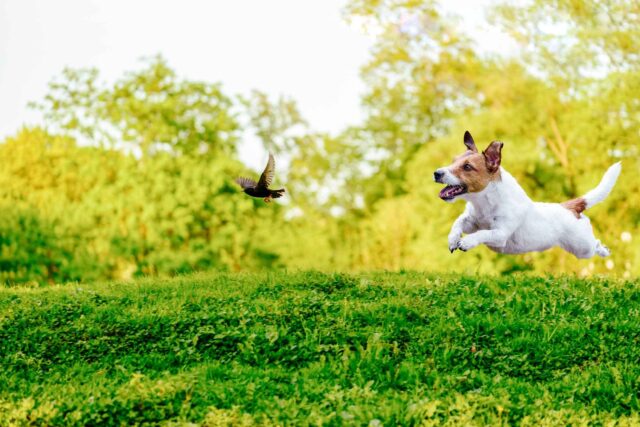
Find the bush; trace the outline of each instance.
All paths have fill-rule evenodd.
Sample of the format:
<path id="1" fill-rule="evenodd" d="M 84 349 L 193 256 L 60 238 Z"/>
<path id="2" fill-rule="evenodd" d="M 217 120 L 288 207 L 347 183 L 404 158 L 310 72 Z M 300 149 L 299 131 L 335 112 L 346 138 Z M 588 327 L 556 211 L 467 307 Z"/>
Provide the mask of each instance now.
<path id="1" fill-rule="evenodd" d="M 74 263 L 73 253 L 64 246 L 64 239 L 55 233 L 53 225 L 44 221 L 32 210 L 18 208 L 14 206 L 5 205 L 0 207 L 0 282 L 7 283 L 17 283 L 40 282 L 53 283 L 79 279 L 82 273 Z"/>

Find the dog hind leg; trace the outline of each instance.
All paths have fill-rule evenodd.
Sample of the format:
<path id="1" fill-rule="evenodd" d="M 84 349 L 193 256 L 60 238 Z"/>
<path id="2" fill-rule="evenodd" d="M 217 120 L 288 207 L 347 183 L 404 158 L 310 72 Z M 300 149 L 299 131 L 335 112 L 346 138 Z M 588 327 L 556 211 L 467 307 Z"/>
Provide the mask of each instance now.
<path id="1" fill-rule="evenodd" d="M 594 236 L 590 221 L 585 215 L 582 215 L 579 220 L 575 223 L 575 228 L 573 227 L 569 230 L 562 241 L 560 246 L 565 250 L 571 253 L 581 259 L 587 259 L 592 257 L 597 254 L 601 256 L 608 256 L 608 250 Z"/>
<path id="2" fill-rule="evenodd" d="M 610 255 L 610 251 L 608 247 L 602 244 L 600 240 L 596 240 L 596 246 L 595 253 L 601 257 L 606 257 Z"/>
<path id="3" fill-rule="evenodd" d="M 595 250 L 595 246 L 587 246 L 589 247 L 581 246 L 577 247 L 573 246 L 571 247 L 562 247 L 566 250 L 574 255 L 580 259 L 587 259 L 591 258 L 595 255 L 596 251 Z"/>

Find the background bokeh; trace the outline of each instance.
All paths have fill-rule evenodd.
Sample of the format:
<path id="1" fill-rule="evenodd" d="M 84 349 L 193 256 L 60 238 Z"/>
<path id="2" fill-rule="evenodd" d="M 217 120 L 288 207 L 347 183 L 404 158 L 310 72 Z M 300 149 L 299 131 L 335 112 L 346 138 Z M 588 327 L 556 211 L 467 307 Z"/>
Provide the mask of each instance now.
<path id="1" fill-rule="evenodd" d="M 509 274 L 514 272 L 600 274 L 634 277 L 640 272 L 638 230 L 640 222 L 639 140 L 640 128 L 640 4 L 617 0 L 491 2 L 485 9 L 491 29 L 507 34 L 511 44 L 487 50 L 466 30 L 465 23 L 434 1 L 351 0 L 341 11 L 344 20 L 372 40 L 360 72 L 362 118 L 336 132 L 318 131 L 308 123 L 292 97 L 271 95 L 259 89 L 240 95 L 226 89 L 224 83 L 182 77 L 166 56 L 153 53 L 116 79 L 105 79 L 97 68 L 68 68 L 52 77 L 46 96 L 32 103 L 42 122 L 19 128 L 0 145 L 0 280 L 9 283 L 48 283 L 74 280 L 125 279 L 143 275 L 170 275 L 199 270 L 315 269 L 336 271 L 395 270 Z M 467 253 L 448 254 L 446 235 L 464 204 L 447 205 L 438 198 L 439 186 L 432 182 L 432 172 L 463 150 L 462 134 L 469 129 L 480 147 L 495 139 L 504 141 L 503 164 L 535 200 L 560 202 L 580 195 L 595 186 L 608 166 L 621 159 L 624 172 L 608 200 L 589 211 L 597 236 L 613 250 L 610 259 L 579 260 L 557 249 L 518 256 L 501 256 L 481 247 Z M 238 152 L 249 137 L 255 157 L 266 162 L 267 150 L 273 151 L 279 163 L 274 185 L 287 187 L 286 201 L 269 205 L 242 195 L 232 180 L 238 175 L 256 175 L 261 171 L 244 165 Z"/>

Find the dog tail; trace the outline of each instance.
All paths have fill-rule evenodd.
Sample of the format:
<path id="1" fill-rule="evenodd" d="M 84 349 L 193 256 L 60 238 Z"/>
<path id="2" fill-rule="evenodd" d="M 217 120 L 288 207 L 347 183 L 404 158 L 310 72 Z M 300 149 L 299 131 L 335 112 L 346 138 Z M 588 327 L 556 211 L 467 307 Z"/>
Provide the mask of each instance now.
<path id="1" fill-rule="evenodd" d="M 616 182 L 621 171 L 621 161 L 611 165 L 604 175 L 598 186 L 587 193 L 582 198 L 585 200 L 586 204 L 585 208 L 587 209 L 604 200 L 608 196 Z"/>

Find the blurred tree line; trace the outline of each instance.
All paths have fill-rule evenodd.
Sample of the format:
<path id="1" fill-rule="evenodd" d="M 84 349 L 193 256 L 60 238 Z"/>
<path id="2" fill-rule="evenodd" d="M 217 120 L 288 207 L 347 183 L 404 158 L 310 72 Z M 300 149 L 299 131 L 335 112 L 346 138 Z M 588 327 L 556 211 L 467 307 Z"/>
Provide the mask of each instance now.
<path id="1" fill-rule="evenodd" d="M 366 119 L 336 135 L 311 130 L 291 98 L 273 99 L 257 90 L 247 97 L 226 95 L 220 85 L 180 79 L 161 57 L 150 58 L 144 67 L 108 85 L 100 80 L 97 70 L 67 70 L 50 84 L 49 94 L 35 106 L 45 114 L 46 127 L 23 129 L 0 145 L 0 279 L 5 282 L 52 282 L 179 273 L 204 269 L 239 270 L 274 268 L 337 270 L 406 269 L 494 273 L 524 271 L 589 274 L 611 272 L 627 277 L 640 273 L 638 235 L 640 216 L 638 137 L 640 129 L 640 5 L 619 0 L 499 2 L 490 11 L 491 22 L 513 37 L 520 49 L 509 55 L 488 54 L 475 45 L 457 19 L 444 14 L 435 0 L 352 0 L 344 11 L 346 18 L 376 39 L 362 72 L 367 89 L 362 101 Z M 446 236 L 454 218 L 463 210 L 463 203 L 447 205 L 438 198 L 439 185 L 432 183 L 432 171 L 462 151 L 462 134 L 466 128 L 484 145 L 497 138 L 505 142 L 503 163 L 534 199 L 561 202 L 592 189 L 610 164 L 622 159 L 624 172 L 608 201 L 588 212 L 598 235 L 613 251 L 612 258 L 581 261 L 559 250 L 519 256 L 500 256 L 483 247 L 464 254 L 448 254 Z M 232 178 L 249 173 L 238 159 L 236 146 L 250 134 L 279 158 L 276 180 L 287 188 L 287 203 L 267 205 L 239 194 Z"/>

